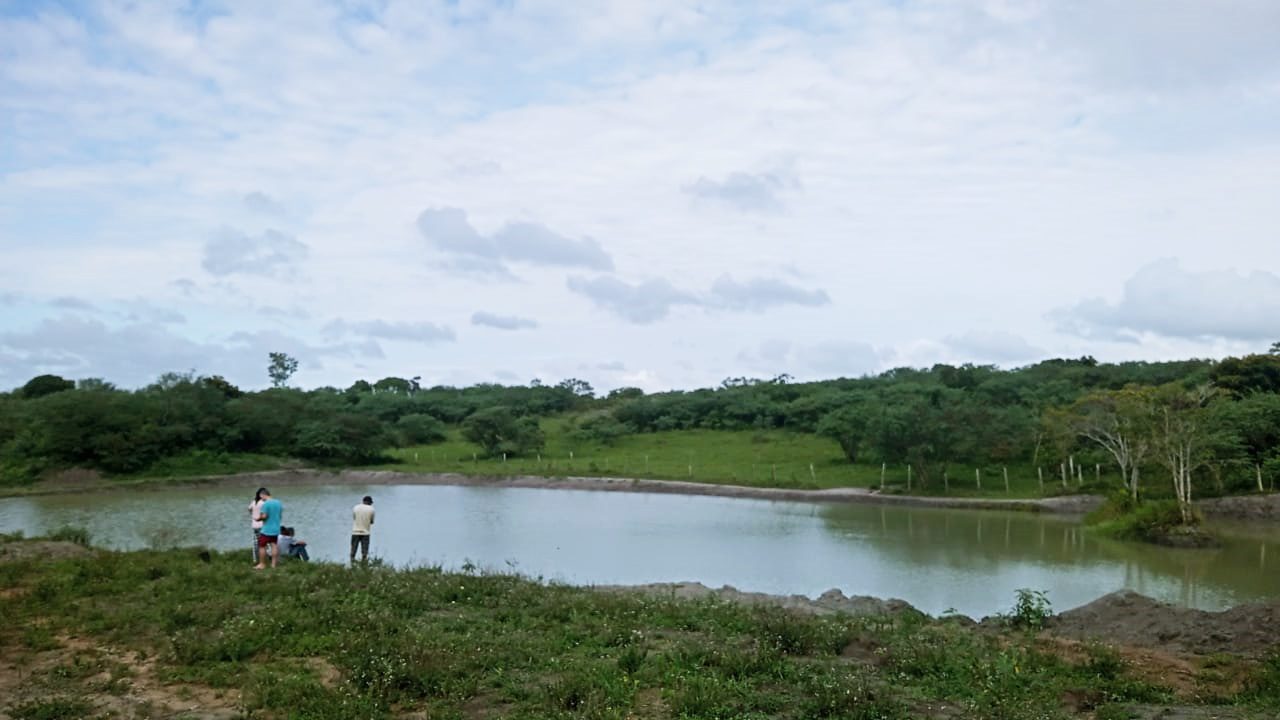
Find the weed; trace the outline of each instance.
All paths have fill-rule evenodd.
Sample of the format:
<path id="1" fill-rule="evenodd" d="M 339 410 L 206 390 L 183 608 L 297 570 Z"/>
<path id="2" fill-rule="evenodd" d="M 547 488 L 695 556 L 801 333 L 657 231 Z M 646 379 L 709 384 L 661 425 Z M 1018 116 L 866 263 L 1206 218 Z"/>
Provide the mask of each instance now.
<path id="1" fill-rule="evenodd" d="M 90 533 L 85 528 L 66 525 L 55 530 L 47 535 L 47 539 L 54 541 L 58 541 L 71 542 L 85 547 L 89 547 L 91 538 Z"/>
<path id="2" fill-rule="evenodd" d="M 88 716 L 93 711 L 93 705 L 83 700 L 68 698 L 55 698 L 46 700 L 32 701 L 11 707 L 7 711 L 16 720 L 80 720 Z"/>
<path id="3" fill-rule="evenodd" d="M 1045 591 L 1023 588 L 1015 590 L 1016 598 L 1014 607 L 1011 613 L 1002 616 L 1010 627 L 1032 631 L 1036 631 L 1042 628 L 1047 620 L 1052 616 L 1051 604 L 1048 599 Z"/>

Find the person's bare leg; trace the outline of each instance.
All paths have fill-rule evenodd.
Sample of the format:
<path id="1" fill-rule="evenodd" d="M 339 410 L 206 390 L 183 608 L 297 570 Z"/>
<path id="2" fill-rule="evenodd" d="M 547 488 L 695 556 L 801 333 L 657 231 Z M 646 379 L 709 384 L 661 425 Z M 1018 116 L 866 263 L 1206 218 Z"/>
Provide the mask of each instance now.
<path id="1" fill-rule="evenodd" d="M 271 559 L 271 565 L 273 568 L 277 567 L 278 562 L 279 558 L 279 547 L 278 543 L 271 545 L 271 550 L 272 554 Z"/>

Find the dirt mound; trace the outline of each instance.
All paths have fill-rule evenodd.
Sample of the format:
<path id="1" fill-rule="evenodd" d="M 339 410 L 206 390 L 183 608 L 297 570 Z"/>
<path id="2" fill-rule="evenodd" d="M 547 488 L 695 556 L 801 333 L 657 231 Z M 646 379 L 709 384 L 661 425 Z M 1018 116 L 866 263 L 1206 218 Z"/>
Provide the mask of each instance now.
<path id="1" fill-rule="evenodd" d="M 75 543 L 63 541 L 53 541 L 34 540 L 30 541 L 17 541 L 0 544 L 0 562 L 20 561 L 34 559 L 42 559 L 53 560 L 77 557 L 88 555 L 94 551 Z"/>
<path id="2" fill-rule="evenodd" d="M 1084 606 L 1061 613 L 1048 621 L 1047 628 L 1058 636 L 1082 640 L 1098 640 L 1114 644 L 1157 649 L 1180 653 L 1209 654 L 1221 652 L 1255 655 L 1280 647 L 1280 600 L 1241 605 L 1222 612 L 1209 612 L 1171 606 L 1131 591 L 1123 590 L 1105 596 Z"/>
<path id="3" fill-rule="evenodd" d="M 698 582 L 658 583 L 633 586 L 596 586 L 598 590 L 622 592 L 638 592 L 663 597 L 695 600 L 709 598 L 750 606 L 771 605 L 817 614 L 843 613 L 853 615 L 885 615 L 914 609 L 910 604 L 898 599 L 885 600 L 867 596 L 857 596 L 847 597 L 838 589 L 827 590 L 815 600 L 803 595 L 777 595 L 742 591 L 727 585 L 715 590 Z"/>
<path id="4" fill-rule="evenodd" d="M 1197 507 L 1208 517 L 1217 517 L 1264 520 L 1280 520 L 1280 493 L 1272 493 L 1267 495 L 1250 495 L 1232 496 L 1202 500 L 1197 503 Z"/>

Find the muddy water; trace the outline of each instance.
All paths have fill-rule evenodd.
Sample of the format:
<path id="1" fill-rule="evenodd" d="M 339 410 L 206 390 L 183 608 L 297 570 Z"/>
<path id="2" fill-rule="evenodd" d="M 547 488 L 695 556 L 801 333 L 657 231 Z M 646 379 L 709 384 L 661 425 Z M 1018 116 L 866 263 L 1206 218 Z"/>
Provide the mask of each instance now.
<path id="1" fill-rule="evenodd" d="M 287 520 L 310 545 L 313 558 L 346 561 L 352 505 L 367 493 L 374 496 L 377 513 L 372 553 L 394 564 L 466 565 L 579 584 L 629 584 L 668 581 L 699 581 L 712 586 L 728 584 L 744 590 L 814 596 L 832 587 L 853 594 L 901 598 L 934 615 L 950 609 L 977 617 L 1010 609 L 1016 588 L 1044 589 L 1056 610 L 1071 608 L 1123 587 L 1182 606 L 1213 610 L 1280 594 L 1280 528 L 1233 526 L 1224 549 L 1209 551 L 1182 551 L 1096 539 L 1067 518 L 1019 513 L 768 501 L 751 499 L 518 488 L 382 485 L 279 488 Z M 248 565 L 250 532 L 246 508 L 253 489 L 224 486 L 0 499 L 0 530 L 38 534 L 68 524 L 87 527 L 97 544 L 120 548 L 201 545 L 222 549 L 244 548 Z"/>

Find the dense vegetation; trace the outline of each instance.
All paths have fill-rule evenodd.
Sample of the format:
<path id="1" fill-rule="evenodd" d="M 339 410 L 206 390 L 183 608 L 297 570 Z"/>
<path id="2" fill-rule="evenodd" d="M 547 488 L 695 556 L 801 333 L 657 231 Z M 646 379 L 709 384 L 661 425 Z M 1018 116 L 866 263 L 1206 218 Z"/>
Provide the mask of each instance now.
<path id="1" fill-rule="evenodd" d="M 1077 486 L 1086 480 L 1082 467 L 1107 466 L 1136 495 L 1139 481 L 1177 499 L 1194 481 L 1197 495 L 1271 488 L 1280 474 L 1280 351 L 1270 353 L 1213 361 L 1099 363 L 1090 358 L 1051 360 L 1012 370 L 973 365 L 894 369 L 875 376 L 796 384 L 787 375 L 767 380 L 732 378 L 717 388 L 647 394 L 636 388 L 617 389 L 600 398 L 581 380 L 525 386 L 420 387 L 417 379 L 387 378 L 307 391 L 286 387 L 293 360 L 279 353 L 271 356 L 272 389 L 246 393 L 218 376 L 167 374 L 148 387 L 128 392 L 94 378 L 75 382 L 45 374 L 0 397 L 0 477 L 10 483 L 28 482 L 55 468 L 82 467 L 113 474 L 176 473 L 188 465 L 211 471 L 257 456 L 288 457 L 330 465 L 384 463 L 397 455 L 393 448 L 422 447 L 451 438 L 466 440 L 466 451 L 450 443 L 453 459 L 530 459 L 542 453 L 552 427 L 561 446 L 598 450 L 650 435 L 694 431 L 736 431 L 818 438 L 855 468 L 912 467 L 915 489 L 928 492 L 959 469 L 1016 466 L 1052 481 L 1070 476 Z"/>
<path id="2" fill-rule="evenodd" d="M 856 720 L 975 717 L 1012 720 L 1078 717 L 1127 718 L 1129 703 L 1230 705 L 1247 716 L 1268 717 L 1280 706 L 1280 662 L 1225 654 L 1179 661 L 1177 673 L 1152 672 L 1107 645 L 1058 642 L 1037 635 L 1048 610 L 1039 594 L 1022 592 L 1005 625 L 976 630 L 960 618 L 931 619 L 907 610 L 887 617 L 809 616 L 784 610 L 548 585 L 510 576 L 295 562 L 261 574 L 249 569 L 241 555 L 184 550 L 78 553 L 51 561 L 0 535 L 17 553 L 0 553 L 0 652 L 22 679 L 0 703 L 0 710 L 15 718 L 184 717 L 174 706 L 250 718 L 509 717 L 532 718 L 841 718 Z"/>

